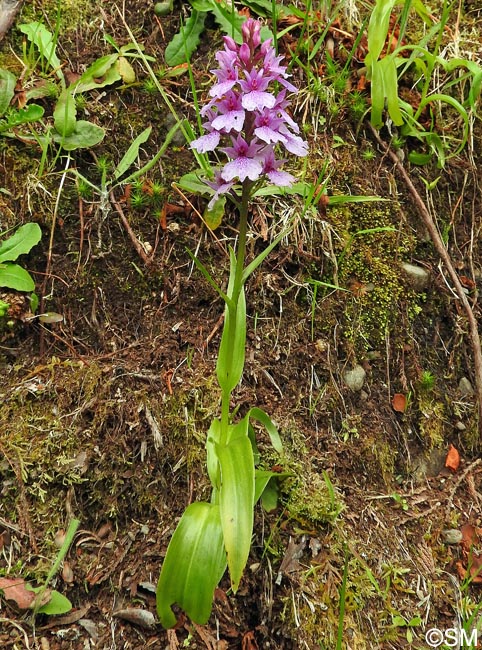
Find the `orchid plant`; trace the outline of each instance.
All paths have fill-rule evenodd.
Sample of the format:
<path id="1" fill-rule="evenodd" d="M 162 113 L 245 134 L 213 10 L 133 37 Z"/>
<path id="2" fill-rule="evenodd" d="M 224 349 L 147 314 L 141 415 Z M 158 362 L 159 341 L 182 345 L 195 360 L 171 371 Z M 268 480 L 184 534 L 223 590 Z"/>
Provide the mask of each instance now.
<path id="1" fill-rule="evenodd" d="M 263 183 L 289 187 L 295 178 L 281 168 L 285 160 L 277 157 L 280 146 L 294 155 L 305 156 L 309 150 L 288 110 L 287 92 L 297 92 L 270 40 L 261 41 L 261 23 L 249 18 L 242 26 L 243 43 L 239 45 L 230 37 L 224 37 L 224 49 L 215 55 L 220 67 L 213 71 L 217 81 L 209 91 L 210 100 L 201 110 L 205 133 L 190 143 L 198 154 L 223 153 L 228 161 L 205 180 L 211 191 L 210 209 L 227 196 L 239 211 L 239 232 L 236 251 L 230 248 L 230 275 L 226 293 L 222 290 L 197 258 L 192 259 L 225 302 L 225 317 L 216 369 L 217 378 L 221 391 L 221 414 L 212 423 L 206 436 L 207 469 L 212 487 L 211 502 L 193 502 L 186 508 L 171 539 L 162 568 L 157 589 L 157 610 L 163 627 L 173 627 L 177 621 L 171 605 L 178 604 L 198 625 L 207 622 L 211 611 L 214 591 L 228 566 L 233 593 L 237 590 L 248 559 L 253 529 L 254 506 L 273 477 L 274 473 L 255 469 L 259 456 L 251 422 L 255 420 L 264 426 L 275 449 L 282 452 L 281 440 L 275 426 L 264 410 L 254 407 L 240 420 L 235 423 L 231 409 L 231 397 L 242 376 L 245 359 L 246 319 L 245 282 L 282 238 L 276 238 L 257 258 L 245 265 L 249 207 L 254 194 Z"/>

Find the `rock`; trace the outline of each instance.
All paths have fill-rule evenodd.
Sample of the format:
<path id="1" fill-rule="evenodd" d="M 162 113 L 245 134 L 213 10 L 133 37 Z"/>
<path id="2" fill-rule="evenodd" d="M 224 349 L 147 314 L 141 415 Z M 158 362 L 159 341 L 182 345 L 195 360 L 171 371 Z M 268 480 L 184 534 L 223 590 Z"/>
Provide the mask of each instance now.
<path id="1" fill-rule="evenodd" d="M 458 544 L 462 542 L 463 536 L 461 531 L 456 529 L 446 529 L 442 530 L 442 534 L 444 541 L 448 544 L 454 545 Z"/>
<path id="2" fill-rule="evenodd" d="M 366 371 L 364 369 L 361 365 L 357 365 L 351 370 L 349 370 L 344 373 L 344 379 L 345 383 L 351 390 L 356 391 L 360 391 L 363 387 L 366 375 Z"/>
<path id="3" fill-rule="evenodd" d="M 470 396 L 474 394 L 474 390 L 471 383 L 466 377 L 462 377 L 459 382 L 458 387 L 459 391 L 462 396 Z"/>
<path id="4" fill-rule="evenodd" d="M 402 267 L 409 279 L 410 283 L 412 287 L 415 291 L 420 292 L 424 291 L 428 287 L 429 279 L 429 274 L 424 268 L 408 263 L 402 263 Z"/>

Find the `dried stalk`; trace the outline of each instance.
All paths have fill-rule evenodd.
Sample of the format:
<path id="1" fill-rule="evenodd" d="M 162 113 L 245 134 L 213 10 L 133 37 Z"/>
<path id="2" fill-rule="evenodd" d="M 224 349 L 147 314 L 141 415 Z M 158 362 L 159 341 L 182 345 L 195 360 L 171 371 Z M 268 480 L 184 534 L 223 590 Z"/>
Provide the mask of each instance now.
<path id="1" fill-rule="evenodd" d="M 141 243 L 136 236 L 129 223 L 119 203 L 116 199 L 113 191 L 111 191 L 109 195 L 111 203 L 117 212 L 126 231 L 136 251 L 146 266 L 149 266 L 152 262 L 152 256 L 147 253 Z"/>
<path id="2" fill-rule="evenodd" d="M 370 127 L 374 137 L 380 146 L 391 159 L 408 188 L 415 204 L 421 216 L 436 250 L 442 260 L 451 279 L 458 297 L 461 302 L 466 313 L 469 326 L 469 332 L 474 359 L 474 369 L 479 419 L 478 423 L 479 431 L 482 435 L 482 352 L 477 321 L 466 294 L 452 263 L 451 259 L 438 231 L 435 223 L 428 209 L 412 181 L 408 173 L 397 155 L 381 138 L 374 128 Z"/>

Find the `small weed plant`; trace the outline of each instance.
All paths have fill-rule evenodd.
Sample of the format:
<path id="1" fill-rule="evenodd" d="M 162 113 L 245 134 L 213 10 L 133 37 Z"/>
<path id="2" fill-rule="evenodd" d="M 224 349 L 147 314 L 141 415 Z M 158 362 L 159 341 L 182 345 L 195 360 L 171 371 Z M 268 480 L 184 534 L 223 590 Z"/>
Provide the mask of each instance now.
<path id="1" fill-rule="evenodd" d="M 307 145 L 299 135 L 299 128 L 287 112 L 289 104 L 287 92 L 296 92 L 270 40 L 261 41 L 261 23 L 249 18 L 242 26 L 242 44 L 237 44 L 232 37 L 224 37 L 224 48 L 215 55 L 220 68 L 215 70 L 216 82 L 209 91 L 210 100 L 201 110 L 204 134 L 191 142 L 191 147 L 200 154 L 215 152 L 226 155 L 228 161 L 204 181 L 211 194 L 209 209 L 214 210 L 230 199 L 239 212 L 239 232 L 236 250 L 229 248 L 230 270 L 227 291 L 223 291 L 197 258 L 192 258 L 207 281 L 225 302 L 224 324 L 216 368 L 217 381 L 221 390 L 221 414 L 212 423 L 206 436 L 207 470 L 212 488 L 211 501 L 190 503 L 182 516 L 169 544 L 157 587 L 157 609 L 162 625 L 171 628 L 177 622 L 171 605 L 178 604 L 195 623 L 206 623 L 210 615 L 214 591 L 228 566 L 233 593 L 237 591 L 249 555 L 253 531 L 254 507 L 275 473 L 256 469 L 259 458 L 252 421 L 256 421 L 265 427 L 273 446 L 280 453 L 282 449 L 280 437 L 270 417 L 259 408 L 250 408 L 245 416 L 236 421 L 231 406 L 232 395 L 242 376 L 245 362 L 246 316 L 245 283 L 279 241 L 279 237 L 251 262 L 246 265 L 246 245 L 248 233 L 250 203 L 256 191 L 267 182 L 279 186 L 290 186 L 295 178 L 280 168 L 285 160 L 277 158 L 279 146 L 298 157 L 307 155 Z"/>
<path id="2" fill-rule="evenodd" d="M 28 223 L 19 227 L 14 234 L 0 242 L 0 287 L 22 292 L 31 293 L 31 299 L 32 311 L 35 311 L 38 304 L 38 298 L 33 292 L 35 288 L 35 283 L 29 272 L 20 265 L 15 262 L 20 255 L 29 253 L 32 248 L 39 243 L 42 234 L 39 225 L 35 223 Z M 9 304 L 3 300 L 0 300 L 0 319 L 5 317 L 8 312 Z"/>
<path id="3" fill-rule="evenodd" d="M 39 144 L 46 158 L 47 147 L 53 143 L 66 152 L 92 147 L 100 143 L 105 135 L 105 130 L 95 123 L 77 118 L 78 109 L 85 105 L 83 93 L 100 89 L 120 81 L 126 84 L 132 83 L 137 79 L 134 70 L 128 59 L 138 57 L 138 46 L 131 43 L 120 47 L 106 34 L 105 39 L 115 51 L 94 61 L 79 78 L 70 83 L 63 71 L 61 62 L 57 54 L 57 33 L 51 33 L 42 22 L 32 22 L 18 26 L 31 46 L 24 51 L 22 62 L 24 70 L 19 77 L 9 70 L 0 68 L 0 135 Z M 55 103 L 51 120 L 44 120 L 45 108 L 34 100 L 54 97 Z"/>
<path id="4" fill-rule="evenodd" d="M 450 17 L 451 3 L 444 1 L 439 22 L 434 22 L 426 5 L 405 0 L 400 15 L 393 20 L 392 13 L 399 4 L 396 0 L 377 0 L 371 14 L 368 29 L 368 51 L 365 61 L 368 77 L 371 82 L 371 124 L 378 129 L 384 124 L 384 111 L 386 106 L 389 123 L 398 127 L 400 135 L 398 139 L 399 145 L 404 144 L 406 138 L 412 138 L 422 144 L 421 149 L 411 151 L 409 155 L 410 162 L 421 165 L 426 164 L 435 159 L 439 167 L 444 167 L 446 159 L 459 154 L 468 142 L 470 130 L 470 113 L 476 115 L 482 84 L 482 67 L 475 61 L 457 57 L 450 57 L 446 48 L 442 48 L 442 39 Z M 411 10 L 416 12 L 426 28 L 426 33 L 417 44 L 406 44 L 404 39 Z M 413 88 L 418 98 L 414 103 L 403 100 L 399 88 L 401 78 L 416 79 Z M 394 24 L 398 27 L 399 32 L 396 38 Z"/>

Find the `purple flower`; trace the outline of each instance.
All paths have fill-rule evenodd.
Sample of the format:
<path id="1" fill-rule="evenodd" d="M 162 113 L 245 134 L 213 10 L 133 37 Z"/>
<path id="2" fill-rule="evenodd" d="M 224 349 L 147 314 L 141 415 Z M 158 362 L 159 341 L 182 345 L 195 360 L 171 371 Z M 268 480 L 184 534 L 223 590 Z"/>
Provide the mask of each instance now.
<path id="1" fill-rule="evenodd" d="M 210 100 L 201 111 L 204 121 L 205 134 L 191 142 L 191 147 L 203 154 L 218 149 L 227 156 L 228 161 L 215 172 L 214 179 L 205 182 L 215 191 L 209 205 L 214 203 L 220 195 L 231 191 L 236 183 L 255 182 L 263 178 L 279 186 L 290 185 L 294 180 L 292 175 L 279 169 L 285 161 L 276 157 L 276 148 L 283 147 L 289 152 L 298 156 L 305 156 L 308 152 L 307 144 L 299 135 L 299 127 L 288 112 L 290 102 L 286 98 L 287 91 L 296 92 L 296 88 L 289 82 L 286 67 L 281 64 L 283 57 L 276 54 L 271 39 L 261 43 L 261 23 L 249 18 L 242 26 L 243 43 L 239 45 L 230 37 L 224 36 L 224 49 L 215 54 L 219 68 L 212 71 L 217 80 L 209 91 Z M 219 147 L 229 136 L 232 146 Z M 275 82 L 284 87 L 281 91 L 276 93 Z"/>
<path id="2" fill-rule="evenodd" d="M 286 140 L 285 136 L 279 131 L 280 127 L 284 124 L 283 118 L 276 116 L 276 113 L 268 109 L 264 109 L 262 113 L 260 113 L 256 116 L 254 124 L 255 124 L 254 134 L 261 140 L 267 143 L 285 142 Z"/>
<path id="3" fill-rule="evenodd" d="M 217 103 L 217 107 L 220 114 L 212 119 L 211 126 L 218 131 L 223 129 L 228 132 L 232 130 L 239 132 L 242 130 L 245 118 L 245 111 L 241 102 L 240 96 L 232 91 L 229 91 L 222 100 Z"/>
<path id="4" fill-rule="evenodd" d="M 274 184 L 280 186 L 290 186 L 295 180 L 293 176 L 287 172 L 279 171 L 279 167 L 286 161 L 282 160 L 276 160 L 273 148 L 269 147 L 264 151 L 263 173 L 266 174 L 270 181 Z"/>
<path id="5" fill-rule="evenodd" d="M 190 142 L 190 146 L 195 149 L 200 153 L 206 153 L 215 150 L 219 143 L 221 137 L 221 133 L 217 131 L 212 131 Z"/>
<path id="6" fill-rule="evenodd" d="M 208 208 L 211 209 L 220 196 L 221 195 L 227 193 L 234 185 L 233 181 L 226 182 L 221 176 L 220 170 L 217 170 L 213 180 L 206 180 L 207 185 L 212 188 L 215 192 L 208 204 Z"/>
<path id="7" fill-rule="evenodd" d="M 248 143 L 244 140 L 242 136 L 238 136 L 236 140 L 232 139 L 233 143 L 233 147 L 228 147 L 222 150 L 227 156 L 233 159 L 225 165 L 221 172 L 222 178 L 226 181 L 231 181 L 237 177 L 241 183 L 247 178 L 253 181 L 257 180 L 260 176 L 262 172 L 262 165 L 260 161 L 257 157 L 261 147 L 254 142 Z"/>
<path id="8" fill-rule="evenodd" d="M 265 77 L 263 71 L 254 69 L 246 73 L 246 81 L 242 80 L 239 82 L 241 89 L 244 93 L 241 100 L 244 108 L 249 111 L 261 110 L 266 107 L 271 108 L 276 104 L 276 97 L 270 93 L 264 92 L 268 86 L 270 81 L 270 77 Z"/>

